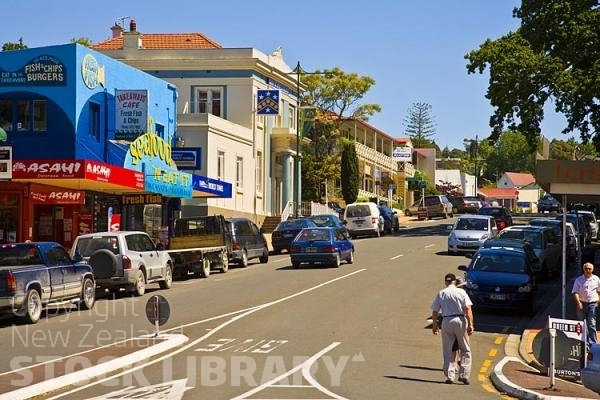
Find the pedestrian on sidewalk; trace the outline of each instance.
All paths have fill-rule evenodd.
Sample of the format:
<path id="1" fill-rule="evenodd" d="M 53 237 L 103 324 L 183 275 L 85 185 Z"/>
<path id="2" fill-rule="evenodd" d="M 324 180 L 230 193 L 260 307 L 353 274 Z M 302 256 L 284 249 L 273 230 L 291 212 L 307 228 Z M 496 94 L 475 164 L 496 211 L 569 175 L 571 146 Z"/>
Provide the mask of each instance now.
<path id="1" fill-rule="evenodd" d="M 578 319 L 582 320 L 585 319 L 587 323 L 587 330 L 586 334 L 588 344 L 594 344 L 597 342 L 596 327 L 596 312 L 600 296 L 600 278 L 593 274 L 594 265 L 588 262 L 583 265 L 583 273 L 575 279 L 572 290 L 572 294 L 575 302 Z"/>
<path id="2" fill-rule="evenodd" d="M 443 368 L 446 379 L 445 383 L 450 384 L 454 383 L 456 376 L 456 362 L 452 348 L 456 339 L 460 351 L 460 366 L 458 369 L 459 381 L 469 385 L 469 381 L 471 366 L 471 354 L 469 337 L 474 331 L 472 308 L 471 310 L 472 303 L 469 297 L 465 291 L 456 287 L 456 276 L 449 272 L 445 277 L 445 281 L 446 287 L 437 294 L 431 306 L 432 312 L 432 331 L 434 335 L 438 334 L 441 328 L 442 334 L 443 356 L 444 361 Z M 442 322 L 440 327 L 438 321 L 439 310 L 441 310 Z"/>

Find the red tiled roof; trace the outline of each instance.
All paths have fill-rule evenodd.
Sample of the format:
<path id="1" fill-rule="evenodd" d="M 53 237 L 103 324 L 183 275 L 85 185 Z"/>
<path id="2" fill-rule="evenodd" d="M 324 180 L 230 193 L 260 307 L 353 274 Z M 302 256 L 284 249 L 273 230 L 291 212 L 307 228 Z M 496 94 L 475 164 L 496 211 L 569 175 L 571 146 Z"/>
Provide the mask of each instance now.
<path id="1" fill-rule="evenodd" d="M 529 173 L 505 172 L 506 176 L 512 181 L 515 186 L 519 186 L 519 187 L 527 185 L 535 182 L 535 179 L 533 175 Z"/>
<path id="2" fill-rule="evenodd" d="M 201 33 L 177 33 L 175 34 L 140 34 L 143 49 L 219 49 L 223 47 L 219 44 Z M 98 50 L 118 50 L 122 49 L 124 40 L 123 36 L 109 39 L 105 41 L 92 45 L 91 48 Z M 123 33 L 126 35 L 131 33 Z"/>
<path id="3" fill-rule="evenodd" d="M 511 198 L 515 198 L 518 194 L 518 190 L 514 188 L 478 188 L 478 194 L 480 194 L 486 198 L 505 199 Z"/>

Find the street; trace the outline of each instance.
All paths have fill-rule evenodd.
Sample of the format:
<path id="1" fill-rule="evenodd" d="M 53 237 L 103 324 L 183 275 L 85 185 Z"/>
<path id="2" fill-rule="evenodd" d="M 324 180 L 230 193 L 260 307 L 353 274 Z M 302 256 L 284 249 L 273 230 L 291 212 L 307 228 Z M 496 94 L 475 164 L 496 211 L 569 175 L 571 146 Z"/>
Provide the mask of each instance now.
<path id="1" fill-rule="evenodd" d="M 215 274 L 206 279 L 177 280 L 169 291 L 150 286 L 142 298 L 134 298 L 124 294 L 115 298 L 99 299 L 94 309 L 86 312 L 48 312 L 37 325 L 14 325 L 12 320 L 1 321 L 0 338 L 6 345 L 0 368 L 3 373 L 57 357 L 81 352 L 131 337 L 152 333 L 155 327 L 146 320 L 145 302 L 156 293 L 165 296 L 172 314 L 160 331 L 185 334 L 190 340 L 170 353 L 144 361 L 126 372 L 116 371 L 112 377 L 48 394 L 45 398 L 130 398 L 136 393 L 141 399 L 160 392 L 168 399 L 248 399 L 267 398 L 290 399 L 377 399 L 410 398 L 450 398 L 478 399 L 502 397 L 489 382 L 488 373 L 504 355 L 504 344 L 509 334 L 520 334 L 527 326 L 528 316 L 508 313 L 476 312 L 472 339 L 473 359 L 471 385 L 445 385 L 442 369 L 441 336 L 432 335 L 427 319 L 433 297 L 444 286 L 443 277 L 448 272 L 459 273 L 456 266 L 468 263 L 468 258 L 446 254 L 447 226 L 451 220 L 434 220 L 416 223 L 391 236 L 355 240 L 355 264 L 343 264 L 339 269 L 307 266 L 292 270 L 287 253 L 270 257 L 268 264 L 253 262 L 246 269 L 233 267 L 225 274 Z M 542 311 L 547 298 L 556 295 L 558 281 L 542 284 L 538 311 Z"/>

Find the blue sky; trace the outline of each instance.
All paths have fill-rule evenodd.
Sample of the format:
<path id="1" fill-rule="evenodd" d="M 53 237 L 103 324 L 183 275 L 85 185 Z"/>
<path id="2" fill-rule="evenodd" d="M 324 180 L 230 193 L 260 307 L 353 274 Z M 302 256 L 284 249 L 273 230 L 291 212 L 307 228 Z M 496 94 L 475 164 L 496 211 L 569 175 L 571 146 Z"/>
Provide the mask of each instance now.
<path id="1" fill-rule="evenodd" d="M 67 43 L 74 37 L 88 37 L 95 43 L 109 38 L 111 26 L 121 17 L 129 17 L 137 21 L 137 30 L 143 33 L 169 33 L 200 32 L 227 48 L 256 48 L 267 54 L 282 45 L 284 59 L 292 68 L 299 60 L 305 71 L 337 67 L 345 71 L 373 77 L 377 83 L 365 97 L 364 102 L 381 104 L 383 110 L 370 119 L 369 123 L 392 137 L 405 137 L 403 120 L 414 102 L 429 102 L 436 125 L 436 134 L 433 138 L 441 148 L 463 148 L 463 138 L 488 137 L 491 131 L 488 124 L 492 109 L 485 97 L 488 75 L 467 75 L 465 55 L 489 38 L 496 39 L 518 27 L 519 20 L 512 18 L 512 9 L 521 3 L 516 0 L 452 0 L 343 1 L 255 2 L 244 0 L 201 1 L 177 0 L 156 2 L 152 0 L 105 1 L 92 3 L 70 0 L 37 1 L 3 0 L 3 10 L 10 10 L 10 17 L 3 18 L 0 30 L 0 43 L 15 42 L 21 37 L 29 47 Z M 545 137 L 567 139 L 560 131 L 565 127 L 564 118 L 547 110 L 542 129 Z"/>

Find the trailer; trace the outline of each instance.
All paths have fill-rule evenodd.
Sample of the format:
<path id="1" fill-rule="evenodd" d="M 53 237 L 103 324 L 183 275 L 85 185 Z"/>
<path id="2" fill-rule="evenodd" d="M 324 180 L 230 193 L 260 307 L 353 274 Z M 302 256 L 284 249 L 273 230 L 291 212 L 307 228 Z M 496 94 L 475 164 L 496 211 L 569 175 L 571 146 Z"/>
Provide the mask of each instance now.
<path id="1" fill-rule="evenodd" d="M 212 271 L 216 270 L 223 273 L 227 272 L 229 267 L 227 239 L 228 235 L 226 221 L 222 215 L 216 216 L 205 216 L 182 218 L 176 220 L 171 234 L 169 238 L 166 251 L 170 254 L 173 261 L 173 273 L 175 277 L 187 277 L 191 272 L 197 277 L 208 277 Z"/>

